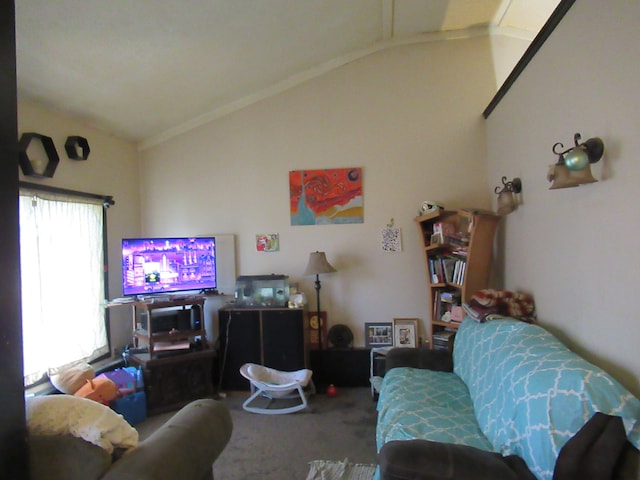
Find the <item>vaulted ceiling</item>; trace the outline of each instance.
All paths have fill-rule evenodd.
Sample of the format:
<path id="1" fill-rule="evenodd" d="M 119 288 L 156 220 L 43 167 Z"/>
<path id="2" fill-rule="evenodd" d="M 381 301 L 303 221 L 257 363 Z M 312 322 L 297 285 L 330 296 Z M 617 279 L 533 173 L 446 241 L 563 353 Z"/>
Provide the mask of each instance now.
<path id="1" fill-rule="evenodd" d="M 485 34 L 498 32 L 532 40 L 558 3 L 558 0 L 146 0 L 16 0 L 17 75 L 19 96 L 65 113 L 124 138 L 143 144 L 151 144 L 233 111 L 360 57 L 395 44 L 465 35 L 482 30 Z"/>

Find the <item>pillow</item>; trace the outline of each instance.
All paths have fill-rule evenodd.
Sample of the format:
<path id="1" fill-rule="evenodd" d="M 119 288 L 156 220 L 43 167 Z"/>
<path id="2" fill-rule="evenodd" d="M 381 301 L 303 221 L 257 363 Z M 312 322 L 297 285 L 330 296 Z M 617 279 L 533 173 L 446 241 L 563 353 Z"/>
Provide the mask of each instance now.
<path id="1" fill-rule="evenodd" d="M 113 453 L 114 448 L 122 448 L 126 449 L 135 448 L 138 443 L 138 432 L 119 415 L 108 407 L 92 400 L 70 395 L 49 395 L 26 398 L 26 416 L 29 433 L 33 435 L 53 435 L 70 434 L 105 449 L 109 454 Z"/>
<path id="2" fill-rule="evenodd" d="M 56 373 L 52 371 L 49 372 L 49 379 L 53 386 L 60 392 L 68 394 L 73 394 L 83 386 L 87 380 L 92 380 L 95 376 L 95 371 L 93 367 L 85 362 L 71 367 Z"/>

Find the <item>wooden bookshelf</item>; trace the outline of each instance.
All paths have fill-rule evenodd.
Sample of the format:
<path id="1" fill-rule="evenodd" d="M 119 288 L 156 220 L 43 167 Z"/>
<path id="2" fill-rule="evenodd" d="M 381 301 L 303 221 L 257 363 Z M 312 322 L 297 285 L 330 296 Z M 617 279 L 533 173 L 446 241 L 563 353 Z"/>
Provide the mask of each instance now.
<path id="1" fill-rule="evenodd" d="M 446 321 L 450 318 L 445 314 L 469 299 L 477 291 L 488 287 L 495 234 L 500 217 L 492 212 L 464 209 L 453 211 L 441 209 L 415 218 L 422 240 L 431 309 L 428 332 L 430 348 L 451 348 L 441 340 L 445 335 L 438 335 L 434 344 L 434 334 L 447 330 L 456 331 L 460 323 L 453 321 Z M 443 301 L 443 297 L 453 297 L 447 301 Z"/>

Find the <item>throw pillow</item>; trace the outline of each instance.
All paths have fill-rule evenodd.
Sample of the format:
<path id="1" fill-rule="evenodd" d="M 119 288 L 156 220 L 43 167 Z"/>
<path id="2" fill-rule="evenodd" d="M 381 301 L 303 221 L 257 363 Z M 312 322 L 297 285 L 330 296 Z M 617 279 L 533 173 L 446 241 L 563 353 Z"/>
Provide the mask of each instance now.
<path id="1" fill-rule="evenodd" d="M 53 435 L 70 434 L 105 449 L 109 453 L 113 453 L 114 448 L 121 448 L 128 449 L 136 447 L 138 443 L 138 432 L 118 414 L 108 407 L 92 400 L 70 395 L 46 395 L 48 396 L 31 397 L 26 399 L 26 411 L 27 425 L 30 435 Z"/>
<path id="2" fill-rule="evenodd" d="M 49 371 L 49 379 L 53 386 L 59 391 L 66 394 L 73 394 L 85 384 L 87 380 L 92 380 L 95 376 L 95 371 L 93 367 L 86 363 L 81 363 L 57 372 L 53 370 Z"/>

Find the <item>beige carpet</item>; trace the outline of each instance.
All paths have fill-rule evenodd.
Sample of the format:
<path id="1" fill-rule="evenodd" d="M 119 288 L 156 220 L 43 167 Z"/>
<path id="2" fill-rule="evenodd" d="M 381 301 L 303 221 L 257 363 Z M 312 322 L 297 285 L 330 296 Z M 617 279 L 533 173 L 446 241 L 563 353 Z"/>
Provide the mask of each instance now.
<path id="1" fill-rule="evenodd" d="M 309 474 L 310 462 L 321 459 L 338 460 L 348 458 L 350 462 L 361 464 L 373 464 L 377 462 L 375 439 L 376 411 L 369 387 L 355 388 L 339 388 L 337 397 L 329 398 L 322 393 L 309 397 L 309 409 L 286 415 L 263 415 L 250 413 L 243 410 L 241 404 L 249 393 L 232 392 L 225 401 L 230 407 L 234 425 L 234 429 L 231 440 L 214 465 L 215 478 L 226 480 L 282 480 L 286 479 L 303 480 Z"/>
<path id="2" fill-rule="evenodd" d="M 215 463 L 213 469 L 216 478 L 227 480 L 280 480 L 287 479 L 302 480 L 311 474 L 310 469 L 317 459 L 347 459 L 356 466 L 369 466 L 377 462 L 375 439 L 376 403 L 372 401 L 370 389 L 366 387 L 352 388 L 339 388 L 337 398 L 330 398 L 322 394 L 310 396 L 308 409 L 286 415 L 263 415 L 246 412 L 242 408 L 242 402 L 249 396 L 249 392 L 230 392 L 224 401 L 230 408 L 234 425 L 234 430 L 230 442 Z M 137 426 L 141 440 L 147 437 L 171 416 L 173 412 L 151 417 Z M 363 477 L 344 477 L 344 479 L 370 480 L 370 476 Z M 355 473 L 362 468 L 354 468 Z M 324 477 L 314 477 L 319 480 Z"/>
<path id="3" fill-rule="evenodd" d="M 347 458 L 343 461 L 330 461 L 318 460 L 310 462 L 310 470 L 306 480 L 371 480 L 375 473 L 376 465 L 350 463 Z"/>

